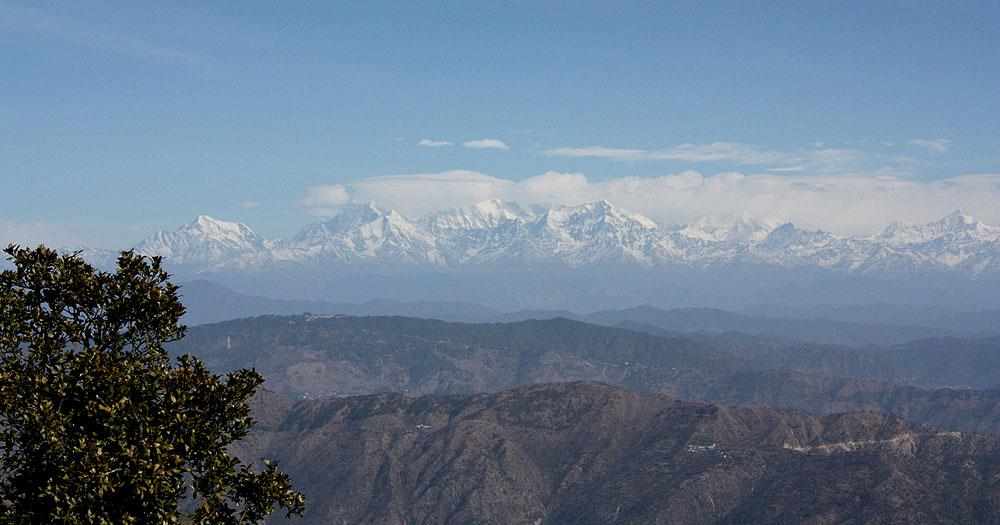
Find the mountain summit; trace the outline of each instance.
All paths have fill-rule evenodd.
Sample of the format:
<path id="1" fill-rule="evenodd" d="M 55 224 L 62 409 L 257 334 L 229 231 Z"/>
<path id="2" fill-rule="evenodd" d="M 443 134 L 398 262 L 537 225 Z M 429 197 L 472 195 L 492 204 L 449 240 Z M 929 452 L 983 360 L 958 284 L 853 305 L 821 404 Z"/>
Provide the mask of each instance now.
<path id="1" fill-rule="evenodd" d="M 264 239 L 248 226 L 242 223 L 221 221 L 206 215 L 198 215 L 195 220 L 174 231 L 161 231 L 137 244 L 134 248 L 139 253 L 162 256 L 172 264 L 202 266 L 206 268 L 229 265 L 235 260 L 255 257 L 268 249 Z"/>
<path id="2" fill-rule="evenodd" d="M 330 270 L 347 269 L 390 272 L 423 268 L 435 271 L 490 268 L 510 270 L 538 265 L 572 268 L 629 265 L 640 267 L 702 268 L 720 264 L 743 267 L 818 268 L 850 273 L 888 275 L 929 271 L 955 272 L 971 277 L 1000 271 L 1000 230 L 957 212 L 925 225 L 894 223 L 878 235 L 867 237 L 841 237 L 821 230 L 809 231 L 771 219 L 759 219 L 742 214 L 729 217 L 705 217 L 676 230 L 664 229 L 651 219 L 601 200 L 574 206 L 524 206 L 492 199 L 466 208 L 441 211 L 411 221 L 395 211 L 382 209 L 370 203 L 349 205 L 333 218 L 307 226 L 291 239 L 265 240 L 243 223 L 221 221 L 203 214 L 174 232 L 160 231 L 134 247 L 142 253 L 162 256 L 172 265 L 190 273 L 228 271 L 258 272 L 288 265 Z"/>

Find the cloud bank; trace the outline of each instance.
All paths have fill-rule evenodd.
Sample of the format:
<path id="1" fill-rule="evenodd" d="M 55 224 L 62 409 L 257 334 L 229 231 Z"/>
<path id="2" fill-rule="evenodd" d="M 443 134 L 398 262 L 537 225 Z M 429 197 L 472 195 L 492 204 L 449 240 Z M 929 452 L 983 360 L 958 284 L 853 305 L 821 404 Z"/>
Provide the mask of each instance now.
<path id="1" fill-rule="evenodd" d="M 938 219 L 958 208 L 990 224 L 1000 224 L 1000 174 L 965 175 L 930 181 L 913 180 L 889 176 L 741 174 L 733 171 L 706 176 L 693 170 L 657 177 L 624 177 L 600 181 L 591 180 L 582 173 L 549 172 L 517 181 L 494 177 L 476 171 L 454 170 L 445 172 L 388 176 L 363 179 L 344 185 L 313 187 L 300 203 L 315 216 L 331 216 L 346 203 L 372 202 L 411 217 L 451 207 L 467 206 L 493 198 L 524 203 L 546 203 L 568 205 L 606 199 L 618 206 L 645 214 L 667 227 L 685 223 L 707 215 L 727 215 L 741 212 L 760 217 L 779 218 L 805 228 L 823 228 L 838 234 L 851 235 L 876 233 L 893 221 L 924 222 Z"/>

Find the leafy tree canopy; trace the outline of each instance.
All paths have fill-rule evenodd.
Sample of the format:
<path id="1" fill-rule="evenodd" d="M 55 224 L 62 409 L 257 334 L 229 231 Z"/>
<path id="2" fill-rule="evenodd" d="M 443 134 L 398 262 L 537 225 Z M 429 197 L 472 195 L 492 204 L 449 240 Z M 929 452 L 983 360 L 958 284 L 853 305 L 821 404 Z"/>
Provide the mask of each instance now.
<path id="1" fill-rule="evenodd" d="M 186 328 L 178 322 L 184 309 L 159 260 L 123 251 L 114 273 L 95 270 L 76 254 L 61 254 L 41 246 L 33 250 L 10 245 L 5 250 L 15 269 L 0 272 L 0 523 L 174 523 L 182 519 L 181 505 L 190 505 L 187 518 L 196 523 L 258 523 L 280 506 L 289 514 L 302 514 L 304 497 L 291 488 L 289 477 L 267 461 L 256 470 L 227 454 L 226 446 L 246 436 L 253 424 L 247 402 L 263 380 L 254 370 L 241 370 L 222 377 L 211 374 L 199 360 L 187 355 L 172 361 L 162 345 L 183 338 Z"/>

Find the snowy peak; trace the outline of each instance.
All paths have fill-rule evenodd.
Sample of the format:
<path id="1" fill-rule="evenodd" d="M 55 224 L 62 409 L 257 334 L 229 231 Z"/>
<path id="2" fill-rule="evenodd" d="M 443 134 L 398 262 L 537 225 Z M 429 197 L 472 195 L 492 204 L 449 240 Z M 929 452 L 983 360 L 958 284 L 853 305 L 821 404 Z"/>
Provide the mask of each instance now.
<path id="1" fill-rule="evenodd" d="M 936 222 L 943 227 L 953 230 L 960 229 L 965 229 L 969 227 L 973 227 L 979 223 L 976 220 L 970 216 L 963 214 L 960 210 L 956 210 L 939 221 Z"/>
<path id="2" fill-rule="evenodd" d="M 512 245 L 519 260 L 559 262 L 573 266 L 620 262 L 635 263 L 646 266 L 663 259 L 664 232 L 648 217 L 616 207 L 606 201 L 598 201 L 575 206 L 563 206 L 550 208 L 529 223 L 522 236 Z"/>
<path id="3" fill-rule="evenodd" d="M 177 264 L 197 264 L 211 266 L 225 263 L 234 256 L 251 253 L 257 253 L 265 249 L 265 241 L 247 225 L 237 222 L 222 221 L 206 215 L 198 215 L 195 220 L 174 231 L 161 231 L 142 241 L 133 248 L 138 252 L 149 255 L 160 255 Z"/>
<path id="4" fill-rule="evenodd" d="M 315 223 L 304 228 L 293 239 L 294 243 L 317 244 L 323 244 L 328 242 L 332 239 L 354 237 L 380 237 L 390 234 L 394 231 L 403 232 L 415 231 L 416 227 L 403 217 L 394 211 L 386 213 L 371 203 L 350 205 L 341 210 L 337 215 L 327 221 Z"/>
<path id="5" fill-rule="evenodd" d="M 836 239 L 831 233 L 821 230 L 816 230 L 812 231 L 799 229 L 790 223 L 785 223 L 775 228 L 767 234 L 759 246 L 766 249 L 769 248 L 773 249 L 784 248 L 792 246 L 811 247 L 815 247 L 819 245 L 827 244 Z"/>
<path id="6" fill-rule="evenodd" d="M 893 245 L 910 245 L 937 242 L 962 241 L 995 241 L 1000 240 L 1000 228 L 985 225 L 971 217 L 957 210 L 939 220 L 924 224 L 908 224 L 897 221 L 888 226 L 882 234 L 878 236 L 878 240 Z"/>
<path id="7" fill-rule="evenodd" d="M 433 231 L 478 230 L 494 228 L 505 222 L 521 220 L 529 220 L 533 216 L 515 203 L 508 203 L 495 199 L 473 205 L 468 208 L 453 208 L 445 211 L 429 214 L 420 222 L 425 224 Z"/>
<path id="8" fill-rule="evenodd" d="M 341 233 L 353 230 L 380 220 L 385 217 L 384 213 L 372 203 L 352 204 L 345 207 L 334 217 L 326 221 L 307 226 L 296 236 L 296 240 L 312 237 L 319 233 L 326 235 Z"/>
<path id="9" fill-rule="evenodd" d="M 713 267 L 813 267 L 886 276 L 928 271 L 958 272 L 971 276 L 1000 274 L 1000 228 L 986 225 L 958 212 L 928 224 L 909 225 L 896 222 L 879 235 L 867 237 L 840 237 L 823 230 L 808 231 L 770 219 L 757 219 L 744 214 L 699 219 L 678 230 L 665 230 L 648 217 L 599 201 L 573 206 L 533 206 L 528 209 L 515 203 L 490 200 L 464 208 L 432 213 L 415 222 L 369 203 L 348 206 L 331 219 L 309 225 L 290 240 L 266 241 L 243 223 L 222 221 L 203 215 L 173 232 L 160 231 L 135 247 L 140 253 L 164 256 L 169 264 L 180 265 L 184 271 L 261 271 L 302 266 L 331 273 L 341 269 L 384 272 L 411 271 L 416 268 L 440 270 L 474 270 L 531 268 L 540 263 L 547 266 L 620 268 L 616 265 Z"/>
<path id="10" fill-rule="evenodd" d="M 257 233 L 244 223 L 221 221 L 207 215 L 198 215 L 196 219 L 181 229 L 180 232 L 188 232 L 197 237 L 207 240 L 212 240 L 250 247 L 258 245 L 262 240 Z"/>
<path id="11" fill-rule="evenodd" d="M 543 216 L 544 222 L 551 227 L 567 227 L 581 232 L 592 231 L 596 228 L 607 228 L 628 229 L 635 228 L 653 230 L 658 229 L 657 224 L 651 219 L 641 214 L 629 211 L 616 207 L 606 200 L 585 203 L 578 206 L 550 208 Z"/>
<path id="12" fill-rule="evenodd" d="M 222 221 L 206 215 L 198 215 L 196 219 L 175 231 L 161 231 L 137 245 L 136 250 L 145 253 L 145 248 L 155 247 L 161 249 L 183 248 L 188 249 L 199 246 L 214 245 L 235 250 L 252 250 L 262 247 L 263 239 L 248 226 L 242 223 Z"/>
<path id="13" fill-rule="evenodd" d="M 399 261 L 436 263 L 440 256 L 436 251 L 434 237 L 417 226 L 395 211 L 383 211 L 371 203 L 347 206 L 329 220 L 308 226 L 276 252 L 276 258 L 287 261 L 319 258 L 324 260 L 354 263 L 361 260 L 384 259 Z"/>
<path id="14" fill-rule="evenodd" d="M 765 239 L 773 230 L 782 225 L 780 221 L 773 219 L 758 219 L 742 213 L 729 216 L 707 216 L 697 220 L 680 229 L 678 233 L 687 237 L 713 242 L 755 242 Z"/>

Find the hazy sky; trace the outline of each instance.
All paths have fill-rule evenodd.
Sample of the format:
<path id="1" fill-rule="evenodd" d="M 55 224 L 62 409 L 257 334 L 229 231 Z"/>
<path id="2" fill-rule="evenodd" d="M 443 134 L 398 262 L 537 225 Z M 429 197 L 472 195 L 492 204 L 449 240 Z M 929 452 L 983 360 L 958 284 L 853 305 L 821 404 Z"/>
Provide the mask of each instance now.
<path id="1" fill-rule="evenodd" d="M 146 3 L 0 2 L 0 240 L 122 247 L 159 228 L 173 228 L 200 213 L 246 222 L 267 235 L 287 235 L 350 200 L 373 200 L 410 214 L 495 197 L 570 203 L 602 197 L 671 224 L 709 213 L 750 212 L 844 233 L 874 231 L 892 219 L 927 220 L 957 208 L 1000 224 L 1000 174 L 1000 143 L 1000 5 L 996 1 L 774 2 L 495 1 L 487 2 Z"/>

